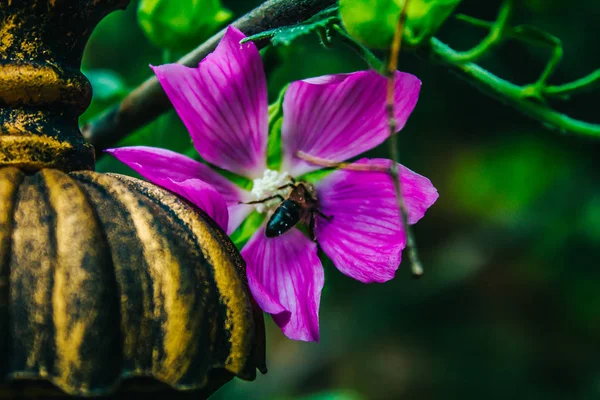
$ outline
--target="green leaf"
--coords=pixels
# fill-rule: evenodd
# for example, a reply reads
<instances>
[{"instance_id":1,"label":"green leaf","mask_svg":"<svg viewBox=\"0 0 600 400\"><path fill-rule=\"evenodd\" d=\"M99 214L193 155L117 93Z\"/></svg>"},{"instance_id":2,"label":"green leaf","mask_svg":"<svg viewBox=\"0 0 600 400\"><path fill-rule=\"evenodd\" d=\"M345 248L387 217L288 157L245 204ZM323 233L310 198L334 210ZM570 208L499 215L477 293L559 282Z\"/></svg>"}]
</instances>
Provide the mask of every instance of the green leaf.
<instances>
[{"instance_id":1,"label":"green leaf","mask_svg":"<svg viewBox=\"0 0 600 400\"><path fill-rule=\"evenodd\" d=\"M412 0L409 6L405 33L407 42L415 47L420 44L425 40L433 36L462 0Z\"/></svg>"},{"instance_id":2,"label":"green leaf","mask_svg":"<svg viewBox=\"0 0 600 400\"><path fill-rule=\"evenodd\" d=\"M395 29L400 13L400 8L396 1L390 0L340 0L340 15L344 27L352 37L367 46L372 48L383 49L389 48L393 38Z\"/></svg>"},{"instance_id":3,"label":"green leaf","mask_svg":"<svg viewBox=\"0 0 600 400\"><path fill-rule=\"evenodd\" d=\"M267 167L272 170L280 170L281 162L282 157L281 152L281 131L283 120L283 110L282 106L285 93L289 85L285 85L281 90L275 103L269 106L268 112L269 118L269 130L267 154Z\"/></svg>"},{"instance_id":4,"label":"green leaf","mask_svg":"<svg viewBox=\"0 0 600 400\"><path fill-rule=\"evenodd\" d=\"M330 391L332 392L327 392L316 394L311 395L303 397L302 400L361 400L365 398L354 392L346 391Z\"/></svg>"},{"instance_id":5,"label":"green leaf","mask_svg":"<svg viewBox=\"0 0 600 400\"><path fill-rule=\"evenodd\" d=\"M84 75L87 77L91 84L93 89L93 96L95 100L102 101L113 101L126 95L129 91L123 78L119 74L114 71L105 69L96 69L92 70L83 71Z\"/></svg>"},{"instance_id":6,"label":"green leaf","mask_svg":"<svg viewBox=\"0 0 600 400\"><path fill-rule=\"evenodd\" d=\"M220 0L141 0L138 9L138 21L142 29L150 41L160 48L172 50L187 50L201 43L232 17L232 13L221 7Z\"/></svg>"},{"instance_id":7,"label":"green leaf","mask_svg":"<svg viewBox=\"0 0 600 400\"><path fill-rule=\"evenodd\" d=\"M333 172L337 170L337 168L325 168L316 171L310 172L299 177L298 176L298 180L302 181L306 181L314 184L316 183L327 176Z\"/></svg>"},{"instance_id":8,"label":"green leaf","mask_svg":"<svg viewBox=\"0 0 600 400\"><path fill-rule=\"evenodd\" d=\"M227 170L219 168L211 164L207 164L214 170L223 176L243 189L248 190L252 190L253 182L247 178L236 174Z\"/></svg>"},{"instance_id":9,"label":"green leaf","mask_svg":"<svg viewBox=\"0 0 600 400\"><path fill-rule=\"evenodd\" d=\"M390 47L403 4L405 0L340 0L340 15L344 26L350 35L368 47L386 49ZM408 8L404 34L407 42L412 45L417 46L426 39L434 35L441 25L450 15L461 0L411 0Z\"/></svg>"},{"instance_id":10,"label":"green leaf","mask_svg":"<svg viewBox=\"0 0 600 400\"><path fill-rule=\"evenodd\" d=\"M80 118L81 124L85 123L111 105L125 97L128 94L129 90L122 76L114 71L105 69L93 69L83 71L84 75L88 78L92 86L93 92L93 97L90 106Z\"/></svg>"},{"instance_id":11,"label":"green leaf","mask_svg":"<svg viewBox=\"0 0 600 400\"><path fill-rule=\"evenodd\" d=\"M326 391L309 395L299 397L295 397L294 400L362 400L365 398L357 393L352 391L346 390L333 390L331 391Z\"/></svg>"},{"instance_id":12,"label":"green leaf","mask_svg":"<svg viewBox=\"0 0 600 400\"><path fill-rule=\"evenodd\" d=\"M198 153L196 149L192 144L186 150L181 153L193 159L203 163L221 175L241 188L245 190L252 190L253 182L249 179L245 177L241 176L229 171L215 166L205 161Z\"/></svg>"},{"instance_id":13,"label":"green leaf","mask_svg":"<svg viewBox=\"0 0 600 400\"><path fill-rule=\"evenodd\" d=\"M250 36L242 40L241 43L252 41L267 39L271 39L271 44L275 46L281 45L288 46L293 41L298 38L316 31L327 29L331 24L339 21L337 14L337 7L331 7L316 14L312 17L304 22L296 25L273 29Z\"/></svg>"},{"instance_id":14,"label":"green leaf","mask_svg":"<svg viewBox=\"0 0 600 400\"><path fill-rule=\"evenodd\" d=\"M517 140L491 144L484 148L467 150L458 156L456 165L450 167L450 179L451 195L455 202L456 209L496 223L513 224L523 223L523 217L536 202L545 195L554 182L566 171L560 169L567 159L560 149L534 138L522 137Z\"/></svg>"},{"instance_id":15,"label":"green leaf","mask_svg":"<svg viewBox=\"0 0 600 400\"><path fill-rule=\"evenodd\" d=\"M182 153L186 152L191 146L191 139L187 130L173 109L153 121L149 124L137 130L132 134L124 138L119 144L119 146L133 146L140 145L164 148L177 152Z\"/></svg>"},{"instance_id":16,"label":"green leaf","mask_svg":"<svg viewBox=\"0 0 600 400\"><path fill-rule=\"evenodd\" d=\"M231 239L238 249L240 249L244 246L254 233L258 229L265 219L265 215L255 211L250 214L238 228L237 230L233 232L230 236Z\"/></svg>"},{"instance_id":17,"label":"green leaf","mask_svg":"<svg viewBox=\"0 0 600 400\"><path fill-rule=\"evenodd\" d=\"M596 243L600 243L600 192L596 196L591 198L582 212L579 221L580 221L581 231L585 233L589 237L592 242Z\"/></svg>"}]
</instances>

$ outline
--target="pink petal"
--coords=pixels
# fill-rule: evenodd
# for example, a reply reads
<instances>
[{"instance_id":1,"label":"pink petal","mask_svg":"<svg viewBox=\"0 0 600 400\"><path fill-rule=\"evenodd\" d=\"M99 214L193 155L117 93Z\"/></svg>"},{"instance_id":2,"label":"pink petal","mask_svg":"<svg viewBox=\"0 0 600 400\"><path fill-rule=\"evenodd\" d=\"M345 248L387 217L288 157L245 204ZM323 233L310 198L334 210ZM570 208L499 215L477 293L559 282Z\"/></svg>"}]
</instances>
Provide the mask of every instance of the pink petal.
<instances>
[{"instance_id":1,"label":"pink petal","mask_svg":"<svg viewBox=\"0 0 600 400\"><path fill-rule=\"evenodd\" d=\"M319 328L318 313L321 293L324 283L324 273L322 265L317 255L317 246L298 230L294 228L283 235L275 238L266 238L264 224L252 237L242 250L242 255L247 264L247 272L249 285L255 299L262 309L272 315L275 322L282 330L285 335L291 339L307 341L319 341Z\"/></svg>"},{"instance_id":2,"label":"pink petal","mask_svg":"<svg viewBox=\"0 0 600 400\"><path fill-rule=\"evenodd\" d=\"M386 172L339 170L332 173L316 184L319 200L319 208L325 215L333 217L330 221L318 216L315 233L320 246L338 269L345 274L364 283L375 282L384 282L393 278L401 260L401 253L405 245L405 233L401 225L394 186L391 178ZM409 223L414 224L423 216L425 212L438 198L437 191L428 179L400 165L401 181L403 196L408 212ZM356 163L389 167L391 161L382 159L363 160Z\"/></svg>"},{"instance_id":3,"label":"pink petal","mask_svg":"<svg viewBox=\"0 0 600 400\"><path fill-rule=\"evenodd\" d=\"M335 161L343 161L360 154L382 143L389 135L389 127L385 108L386 78L371 70L345 74L325 76L292 83L287 90L283 105L284 117L282 131L283 169L295 176L321 168L294 157L297 151L302 151L311 155ZM399 131L404 126L417 101L421 83L416 77L408 73L396 72L396 94L395 113Z\"/></svg>"},{"instance_id":4,"label":"pink petal","mask_svg":"<svg viewBox=\"0 0 600 400\"><path fill-rule=\"evenodd\" d=\"M241 224L254 210L254 208L252 205L240 204L228 204L229 218L229 222L228 227L226 231L228 235L231 235ZM248 197L245 201L250 201Z\"/></svg>"},{"instance_id":5,"label":"pink petal","mask_svg":"<svg viewBox=\"0 0 600 400\"><path fill-rule=\"evenodd\" d=\"M197 69L177 64L169 64L153 68L158 79L189 132L200 155L207 161L215 165L246 177L256 178L261 176L266 166L266 153L268 129L267 96L266 81L260 56L256 46L252 43L238 44L246 36L235 27L230 27L214 52L201 61Z\"/></svg>"},{"instance_id":6,"label":"pink petal","mask_svg":"<svg viewBox=\"0 0 600 400\"><path fill-rule=\"evenodd\" d=\"M233 232L252 210L251 206L239 205L239 202L248 201L250 197L249 193L243 190L207 166L181 154L164 149L140 146L110 149L106 151L150 181L166 188L188 199L211 215L206 208L209 204L203 204L200 196L201 190L208 190L205 185L201 184L202 181L215 188L230 209L229 223L226 225L218 224L227 228L228 233ZM190 184L198 187L196 191L191 191ZM185 184L178 184L192 180Z\"/></svg>"},{"instance_id":7,"label":"pink petal","mask_svg":"<svg viewBox=\"0 0 600 400\"><path fill-rule=\"evenodd\" d=\"M213 186L199 179L190 179L183 181L175 181L169 178L156 178L152 182L171 191L187 199L210 216L223 230L227 229L229 221L229 215L226 203L223 198Z\"/></svg>"},{"instance_id":8,"label":"pink petal","mask_svg":"<svg viewBox=\"0 0 600 400\"><path fill-rule=\"evenodd\" d=\"M200 179L214 186L221 194L225 199L228 204L237 204L241 201L247 201L249 194L206 165L184 155L168 150L159 148L139 146L106 149L106 151L150 181L155 177L167 177L177 181L181 181L189 179Z\"/></svg>"}]
</instances>

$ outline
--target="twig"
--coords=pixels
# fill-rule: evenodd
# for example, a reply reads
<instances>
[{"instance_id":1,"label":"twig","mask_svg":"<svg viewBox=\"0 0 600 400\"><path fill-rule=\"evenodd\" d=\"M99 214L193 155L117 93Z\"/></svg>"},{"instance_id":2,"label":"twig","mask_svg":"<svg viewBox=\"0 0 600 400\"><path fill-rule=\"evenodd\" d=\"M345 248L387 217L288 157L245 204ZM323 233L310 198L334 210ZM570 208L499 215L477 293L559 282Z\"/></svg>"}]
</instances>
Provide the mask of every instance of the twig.
<instances>
[{"instance_id":1,"label":"twig","mask_svg":"<svg viewBox=\"0 0 600 400\"><path fill-rule=\"evenodd\" d=\"M474 26L490 30L489 35L476 47L485 52L491 47L484 45L488 38L496 38L491 43L497 43L504 37L508 37L533 45L549 45L552 49L552 54L544 69L536 82L525 85L516 85L493 74L473 62L474 58L464 56L465 52L458 52L435 38L431 38L429 47L423 48L429 51L430 58L445 65L487 94L498 99L550 127L565 132L569 132L596 137L600 137L600 125L574 119L551 108L547 104L546 97L552 97L565 99L574 94L595 88L600 84L600 69L572 82L560 85L547 85L547 81L557 67L563 56L563 50L561 40L537 28L524 25L513 27L506 26L511 4L510 0L505 0L496 22L490 22L464 15L458 15L457 19L464 21Z\"/></svg>"},{"instance_id":2,"label":"twig","mask_svg":"<svg viewBox=\"0 0 600 400\"><path fill-rule=\"evenodd\" d=\"M95 147L97 152L114 145L128 134L150 122L170 109L171 105L156 78L152 76L129 94L121 103L110 109L83 127L82 132L85 138ZM245 15L232 24L248 35L271 29L296 24L309 18L318 12L334 4L336 0L270 0ZM197 48L178 61L178 63L189 66L195 66L205 57L214 50L226 31L222 30ZM255 43L259 48L264 47L269 41Z\"/></svg>"},{"instance_id":3,"label":"twig","mask_svg":"<svg viewBox=\"0 0 600 400\"><path fill-rule=\"evenodd\" d=\"M507 28L507 24L513 5L513 0L504 0L500 8L496 22L491 24L489 33L482 41L470 50L458 52L453 56L453 62L473 62L479 59L493 47L501 42L505 35L505 31Z\"/></svg>"},{"instance_id":4,"label":"twig","mask_svg":"<svg viewBox=\"0 0 600 400\"><path fill-rule=\"evenodd\" d=\"M396 131L397 126L394 113L395 97L395 75L399 56L409 0L405 0L396 26L389 59L387 66L387 81L386 110L388 115L390 135L389 140L389 144L392 162L389 172L393 180L402 224L406 234L406 247L413 277L417 278L423 275L424 271L422 264L419 257L415 239L411 228L408 222L408 216L402 193L402 189L398 167L399 160L398 141Z\"/></svg>"},{"instance_id":5,"label":"twig","mask_svg":"<svg viewBox=\"0 0 600 400\"><path fill-rule=\"evenodd\" d=\"M531 86L522 86L516 85L501 78L472 62L462 63L453 62L456 51L436 38L430 39L429 57L449 68L490 96L494 97L505 103L510 105L533 118L542 122L546 126L552 127L563 132L570 132L600 138L600 124L590 123L574 119L550 108L545 104L532 100ZM575 87L569 87L551 86L556 93L566 92L570 89L581 90L581 82L577 82ZM587 82L594 82L598 78L597 74L592 74L585 78Z\"/></svg>"},{"instance_id":6,"label":"twig","mask_svg":"<svg viewBox=\"0 0 600 400\"><path fill-rule=\"evenodd\" d=\"M564 84L547 86L544 90L544 94L548 96L565 97L585 91L594 89L598 86L600 86L600 69L597 69L588 75L571 82Z\"/></svg>"}]
</instances>

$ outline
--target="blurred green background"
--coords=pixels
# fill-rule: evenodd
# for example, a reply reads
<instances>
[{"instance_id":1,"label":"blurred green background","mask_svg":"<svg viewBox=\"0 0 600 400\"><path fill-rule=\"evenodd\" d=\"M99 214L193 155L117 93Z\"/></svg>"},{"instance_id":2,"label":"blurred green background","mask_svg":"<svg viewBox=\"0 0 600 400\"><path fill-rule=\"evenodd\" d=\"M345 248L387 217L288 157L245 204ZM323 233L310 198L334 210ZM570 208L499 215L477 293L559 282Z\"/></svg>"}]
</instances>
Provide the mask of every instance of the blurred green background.
<instances>
[{"instance_id":1,"label":"blurred green background","mask_svg":"<svg viewBox=\"0 0 600 400\"><path fill-rule=\"evenodd\" d=\"M417 75L423 82L419 104L400 136L402 163L431 179L441 196L415 230L426 273L420 281L411 279L408 265L402 265L393 281L380 285L361 285L326 264L326 284L321 304L321 343L290 342L267 317L269 373L252 382L233 381L218 392L214 399L544 399L600 399L600 157L600 141L545 130L540 124L482 94L449 72L407 51L400 57L400 69ZM83 66L95 89L93 104L82 118L82 124L120 98L150 75L149 65L176 60L186 49L167 53L151 45L142 32L136 18L137 1L132 1L126 12L116 12L101 22L87 48ZM597 0L524 0L518 3L512 23L529 23L562 38L566 55L551 83L571 81L600 67L600 5ZM301 78L366 68L361 59L338 43L328 51L312 35L285 47L267 50L264 55L272 100L285 83ZM509 41L484 60L484 67L518 84L535 80L549 53ZM189 137L175 114L171 112L124 140L120 145L153 145L188 153L191 148ZM554 106L576 117L600 124L600 90L580 95ZM486 33L450 18L437 36L459 51L475 44ZM464 0L457 11L493 21L500 1ZM221 3L237 17L258 5L259 1L225 0ZM107 156L98 161L99 171L131 172ZM372 151L370 156L388 156L384 146Z\"/></svg>"}]
</instances>

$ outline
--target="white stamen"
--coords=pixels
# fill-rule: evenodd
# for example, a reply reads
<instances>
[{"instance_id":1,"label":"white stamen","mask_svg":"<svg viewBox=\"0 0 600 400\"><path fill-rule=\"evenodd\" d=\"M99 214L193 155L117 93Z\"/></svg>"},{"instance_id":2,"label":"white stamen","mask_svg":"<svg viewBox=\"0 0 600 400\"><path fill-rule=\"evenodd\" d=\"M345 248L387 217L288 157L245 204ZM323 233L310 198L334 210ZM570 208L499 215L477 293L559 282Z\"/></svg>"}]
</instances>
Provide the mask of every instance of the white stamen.
<instances>
[{"instance_id":1,"label":"white stamen","mask_svg":"<svg viewBox=\"0 0 600 400\"><path fill-rule=\"evenodd\" d=\"M253 187L251 192L255 200L259 201L278 194L286 198L293 189L289 187L282 189L278 189L278 188L287 184L291 183L291 176L286 171L280 172L268 169L266 169L262 178L258 178L253 181ZM253 204L259 213L263 213L273 208L281 203L280 199L275 198L262 203Z\"/></svg>"}]
</instances>

